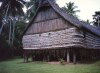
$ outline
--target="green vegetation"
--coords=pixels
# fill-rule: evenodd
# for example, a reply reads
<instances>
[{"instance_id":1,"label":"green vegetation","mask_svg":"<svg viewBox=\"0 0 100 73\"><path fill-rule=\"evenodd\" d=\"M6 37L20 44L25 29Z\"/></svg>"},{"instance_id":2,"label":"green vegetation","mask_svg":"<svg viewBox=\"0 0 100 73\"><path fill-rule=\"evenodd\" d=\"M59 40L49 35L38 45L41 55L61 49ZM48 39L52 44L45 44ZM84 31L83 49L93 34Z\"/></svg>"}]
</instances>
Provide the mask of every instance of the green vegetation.
<instances>
[{"instance_id":1,"label":"green vegetation","mask_svg":"<svg viewBox=\"0 0 100 73\"><path fill-rule=\"evenodd\" d=\"M93 25L97 27L100 27L100 11L96 11L94 15L93 16Z\"/></svg>"},{"instance_id":2,"label":"green vegetation","mask_svg":"<svg viewBox=\"0 0 100 73\"><path fill-rule=\"evenodd\" d=\"M60 63L61 65L65 65L65 60L61 59L60 58Z\"/></svg>"},{"instance_id":3,"label":"green vegetation","mask_svg":"<svg viewBox=\"0 0 100 73\"><path fill-rule=\"evenodd\" d=\"M52 65L54 64L49 64L45 62L36 62L22 63L23 61L23 59L15 59L13 60L12 60L0 62L0 73L100 73L100 61L96 62L92 64L75 64L77 65L70 64L64 65L56 64Z\"/></svg>"},{"instance_id":4,"label":"green vegetation","mask_svg":"<svg viewBox=\"0 0 100 73\"><path fill-rule=\"evenodd\" d=\"M81 11L76 9L79 7L76 6L74 2L70 2L65 4L67 5L61 8L67 12L67 13L76 17L77 17L76 13Z\"/></svg>"}]
</instances>

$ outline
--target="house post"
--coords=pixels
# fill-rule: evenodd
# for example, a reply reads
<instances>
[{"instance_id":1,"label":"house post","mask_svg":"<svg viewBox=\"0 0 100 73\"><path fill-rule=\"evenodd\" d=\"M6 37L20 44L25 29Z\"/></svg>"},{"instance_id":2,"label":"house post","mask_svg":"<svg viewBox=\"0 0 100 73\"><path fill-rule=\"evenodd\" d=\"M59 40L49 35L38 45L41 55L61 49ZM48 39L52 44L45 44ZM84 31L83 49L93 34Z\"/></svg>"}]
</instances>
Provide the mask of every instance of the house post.
<instances>
[{"instance_id":1,"label":"house post","mask_svg":"<svg viewBox=\"0 0 100 73\"><path fill-rule=\"evenodd\" d=\"M70 63L70 52L68 48L67 51L67 63Z\"/></svg>"},{"instance_id":2,"label":"house post","mask_svg":"<svg viewBox=\"0 0 100 73\"><path fill-rule=\"evenodd\" d=\"M24 50L24 54L23 55L25 64L27 61L28 63L28 51L26 50Z\"/></svg>"},{"instance_id":3,"label":"house post","mask_svg":"<svg viewBox=\"0 0 100 73\"><path fill-rule=\"evenodd\" d=\"M76 52L74 48L73 53L73 63L76 64Z\"/></svg>"}]
</instances>

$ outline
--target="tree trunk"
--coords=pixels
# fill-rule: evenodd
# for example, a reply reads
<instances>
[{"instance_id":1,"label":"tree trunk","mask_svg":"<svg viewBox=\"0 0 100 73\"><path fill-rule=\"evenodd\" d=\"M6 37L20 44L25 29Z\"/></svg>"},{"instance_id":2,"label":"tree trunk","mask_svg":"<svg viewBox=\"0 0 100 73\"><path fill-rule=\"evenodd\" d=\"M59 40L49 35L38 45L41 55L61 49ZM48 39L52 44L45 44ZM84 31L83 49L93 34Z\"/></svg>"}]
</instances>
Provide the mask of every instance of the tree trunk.
<instances>
[{"instance_id":1,"label":"tree trunk","mask_svg":"<svg viewBox=\"0 0 100 73\"><path fill-rule=\"evenodd\" d=\"M9 44L11 44L11 28L12 30L11 26L12 28L11 22L10 20L10 25L9 36Z\"/></svg>"},{"instance_id":2,"label":"tree trunk","mask_svg":"<svg viewBox=\"0 0 100 73\"><path fill-rule=\"evenodd\" d=\"M0 35L1 35L4 25L3 23L0 29Z\"/></svg>"}]
</instances>

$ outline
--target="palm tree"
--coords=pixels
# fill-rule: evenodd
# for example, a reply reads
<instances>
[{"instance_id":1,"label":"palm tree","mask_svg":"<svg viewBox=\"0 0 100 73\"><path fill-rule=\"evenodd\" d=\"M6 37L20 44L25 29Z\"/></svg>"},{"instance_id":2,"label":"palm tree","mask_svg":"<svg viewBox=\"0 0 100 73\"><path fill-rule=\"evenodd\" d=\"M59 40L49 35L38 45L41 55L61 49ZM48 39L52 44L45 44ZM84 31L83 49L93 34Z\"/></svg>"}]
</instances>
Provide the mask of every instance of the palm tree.
<instances>
[{"instance_id":1,"label":"palm tree","mask_svg":"<svg viewBox=\"0 0 100 73\"><path fill-rule=\"evenodd\" d=\"M93 16L93 25L97 27L100 27L100 11L96 11L94 15Z\"/></svg>"},{"instance_id":2,"label":"palm tree","mask_svg":"<svg viewBox=\"0 0 100 73\"><path fill-rule=\"evenodd\" d=\"M34 15L36 11L37 7L38 9L38 4L40 0L31 0L25 4L26 8L27 8L26 19L31 20L31 19Z\"/></svg>"},{"instance_id":3,"label":"palm tree","mask_svg":"<svg viewBox=\"0 0 100 73\"><path fill-rule=\"evenodd\" d=\"M75 6L74 2L73 2L66 3L67 6L61 8L64 10L69 14L75 16L77 15L75 14L81 10L77 10L75 9L79 7Z\"/></svg>"},{"instance_id":4,"label":"palm tree","mask_svg":"<svg viewBox=\"0 0 100 73\"><path fill-rule=\"evenodd\" d=\"M24 13L22 8L23 8L25 2L23 1L25 0L0 0L1 4L2 3L0 7L0 27L1 25L0 30L0 36L1 34L1 33L6 23L7 25L9 22L9 44L11 39L11 37L13 41L13 36L15 28L15 25L17 18L16 16L21 15L25 14ZM12 26L12 24L13 24L13 25Z\"/></svg>"}]
</instances>

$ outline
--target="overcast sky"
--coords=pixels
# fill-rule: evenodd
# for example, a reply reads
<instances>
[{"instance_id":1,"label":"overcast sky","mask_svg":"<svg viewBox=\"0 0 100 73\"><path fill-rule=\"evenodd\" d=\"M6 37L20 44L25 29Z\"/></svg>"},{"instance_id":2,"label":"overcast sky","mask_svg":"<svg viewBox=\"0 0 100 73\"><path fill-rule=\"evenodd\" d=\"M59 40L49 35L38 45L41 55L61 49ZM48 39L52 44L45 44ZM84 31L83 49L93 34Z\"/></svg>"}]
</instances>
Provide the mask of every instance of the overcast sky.
<instances>
[{"instance_id":1,"label":"overcast sky","mask_svg":"<svg viewBox=\"0 0 100 73\"><path fill-rule=\"evenodd\" d=\"M69 1L76 3L74 4L79 7L77 8L81 11L77 13L77 14L81 20L85 20L89 19L91 22L93 17L92 18L92 14L93 16L95 11L100 11L100 0L56 0L59 6L61 7L65 6L66 3L71 2ZM25 1L29 1L31 0L27 0Z\"/></svg>"},{"instance_id":2,"label":"overcast sky","mask_svg":"<svg viewBox=\"0 0 100 73\"><path fill-rule=\"evenodd\" d=\"M100 11L100 0L57 0L57 2L61 8L62 7L66 4L65 3L71 2L70 1L75 3L76 6L78 6L78 8L80 11L78 14L79 18L83 20L85 20L90 19L88 20L92 21L92 15L93 15L95 11Z\"/></svg>"},{"instance_id":3,"label":"overcast sky","mask_svg":"<svg viewBox=\"0 0 100 73\"><path fill-rule=\"evenodd\" d=\"M70 1L75 3L76 6L78 6L78 9L81 11L77 13L80 19L85 20L90 19L88 20L92 21L92 15L93 15L95 11L100 11L100 0L57 0L57 4L61 7L65 6L66 4L66 3L70 2ZM24 8L24 11L26 11L26 8ZM25 1L29 1L31 0L27 0ZM1 6L1 2L0 4Z\"/></svg>"}]
</instances>

